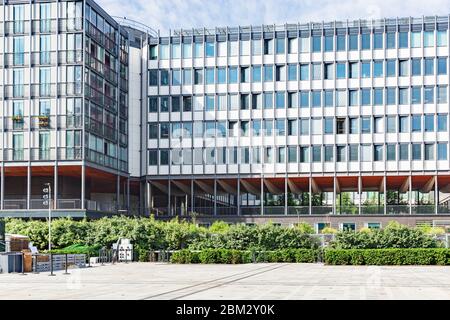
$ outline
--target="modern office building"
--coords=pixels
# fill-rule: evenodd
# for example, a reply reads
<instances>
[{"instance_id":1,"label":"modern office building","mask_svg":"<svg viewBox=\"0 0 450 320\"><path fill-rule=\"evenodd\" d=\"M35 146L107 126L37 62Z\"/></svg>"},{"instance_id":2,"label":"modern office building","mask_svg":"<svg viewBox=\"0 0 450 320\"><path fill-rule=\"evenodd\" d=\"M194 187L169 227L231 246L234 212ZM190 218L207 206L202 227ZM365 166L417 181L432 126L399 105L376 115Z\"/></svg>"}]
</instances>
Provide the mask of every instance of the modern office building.
<instances>
[{"instance_id":1,"label":"modern office building","mask_svg":"<svg viewBox=\"0 0 450 320\"><path fill-rule=\"evenodd\" d=\"M38 1L24 2L11 0L3 2L2 41L2 116L1 209L4 214L29 216L43 214L40 187L45 182L53 182L58 213L82 216L107 213L152 214L162 218L195 216L198 222L208 223L216 219L250 223L271 220L277 223L312 222L320 229L329 224L340 228L379 227L394 219L408 224L433 223L450 224L449 91L449 16L239 27L171 31L167 36L127 19L110 18L95 2Z\"/></svg>"}]
</instances>

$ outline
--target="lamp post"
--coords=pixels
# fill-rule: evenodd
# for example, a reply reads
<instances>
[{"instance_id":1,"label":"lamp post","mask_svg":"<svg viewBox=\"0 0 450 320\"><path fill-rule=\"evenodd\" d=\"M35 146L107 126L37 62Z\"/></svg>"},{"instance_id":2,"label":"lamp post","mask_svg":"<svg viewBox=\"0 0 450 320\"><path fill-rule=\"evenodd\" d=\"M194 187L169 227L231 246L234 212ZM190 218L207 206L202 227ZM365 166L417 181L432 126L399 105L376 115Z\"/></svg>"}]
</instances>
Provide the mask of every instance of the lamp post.
<instances>
[{"instance_id":1,"label":"lamp post","mask_svg":"<svg viewBox=\"0 0 450 320\"><path fill-rule=\"evenodd\" d=\"M50 253L52 247L51 246L51 184L49 183L45 183L44 186L45 186L43 190L43 199L44 199L43 203L44 205L48 204L48 249Z\"/></svg>"}]
</instances>

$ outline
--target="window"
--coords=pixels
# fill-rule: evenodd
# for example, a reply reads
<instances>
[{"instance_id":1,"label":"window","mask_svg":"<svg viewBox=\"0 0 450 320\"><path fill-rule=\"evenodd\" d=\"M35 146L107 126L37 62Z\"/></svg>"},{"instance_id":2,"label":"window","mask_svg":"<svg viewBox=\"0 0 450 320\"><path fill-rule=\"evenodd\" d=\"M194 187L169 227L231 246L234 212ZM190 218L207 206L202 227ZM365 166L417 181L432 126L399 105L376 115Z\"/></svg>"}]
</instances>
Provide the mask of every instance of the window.
<instances>
[{"instance_id":1,"label":"window","mask_svg":"<svg viewBox=\"0 0 450 320\"><path fill-rule=\"evenodd\" d=\"M427 132L434 132L434 115L433 115L428 114L424 115L424 131Z\"/></svg>"},{"instance_id":2,"label":"window","mask_svg":"<svg viewBox=\"0 0 450 320\"><path fill-rule=\"evenodd\" d=\"M192 44L188 43L184 43L183 46L183 57L184 59L191 58L192 56Z\"/></svg>"},{"instance_id":3,"label":"window","mask_svg":"<svg viewBox=\"0 0 450 320\"><path fill-rule=\"evenodd\" d=\"M373 73L373 77L376 78L383 77L383 62L381 61L374 61L373 68L374 68Z\"/></svg>"},{"instance_id":4,"label":"window","mask_svg":"<svg viewBox=\"0 0 450 320\"><path fill-rule=\"evenodd\" d=\"M234 84L238 83L238 74L237 67L229 67L228 70L228 80L229 84Z\"/></svg>"},{"instance_id":5,"label":"window","mask_svg":"<svg viewBox=\"0 0 450 320\"><path fill-rule=\"evenodd\" d=\"M152 166L156 166L158 163L158 150L149 150L149 154L148 152L149 158L149 165Z\"/></svg>"},{"instance_id":6,"label":"window","mask_svg":"<svg viewBox=\"0 0 450 320\"><path fill-rule=\"evenodd\" d=\"M284 109L285 107L285 93L283 92L277 92L276 95L276 108L279 109Z\"/></svg>"},{"instance_id":7,"label":"window","mask_svg":"<svg viewBox=\"0 0 450 320\"><path fill-rule=\"evenodd\" d=\"M429 104L434 103L434 86L427 86L425 87L424 88L424 102L425 104Z\"/></svg>"},{"instance_id":8,"label":"window","mask_svg":"<svg viewBox=\"0 0 450 320\"><path fill-rule=\"evenodd\" d=\"M301 163L305 163L309 162L309 147L301 146L300 149L300 161Z\"/></svg>"},{"instance_id":9,"label":"window","mask_svg":"<svg viewBox=\"0 0 450 320\"><path fill-rule=\"evenodd\" d=\"M358 132L358 118L349 118L349 134L357 134Z\"/></svg>"},{"instance_id":10,"label":"window","mask_svg":"<svg viewBox=\"0 0 450 320\"><path fill-rule=\"evenodd\" d=\"M324 133L327 134L333 134L333 125L334 119L332 118L324 118Z\"/></svg>"},{"instance_id":11,"label":"window","mask_svg":"<svg viewBox=\"0 0 450 320\"><path fill-rule=\"evenodd\" d=\"M293 54L297 53L298 49L298 43L297 38L289 38L288 41L288 52L289 54Z\"/></svg>"},{"instance_id":12,"label":"window","mask_svg":"<svg viewBox=\"0 0 450 320\"><path fill-rule=\"evenodd\" d=\"M361 133L371 133L371 118L369 117L361 117Z\"/></svg>"},{"instance_id":13,"label":"window","mask_svg":"<svg viewBox=\"0 0 450 320\"><path fill-rule=\"evenodd\" d=\"M348 45L348 50L350 51L354 51L358 50L358 34L351 34L353 35L349 35L348 40L349 44Z\"/></svg>"},{"instance_id":14,"label":"window","mask_svg":"<svg viewBox=\"0 0 450 320\"><path fill-rule=\"evenodd\" d=\"M447 160L447 157L448 143L439 142L438 144L437 142L437 150L438 156L437 160Z\"/></svg>"},{"instance_id":15,"label":"window","mask_svg":"<svg viewBox=\"0 0 450 320\"><path fill-rule=\"evenodd\" d=\"M332 107L334 104L333 98L334 94L333 95L333 90L325 90L324 93L324 99L323 97L324 103L324 107Z\"/></svg>"},{"instance_id":16,"label":"window","mask_svg":"<svg viewBox=\"0 0 450 320\"><path fill-rule=\"evenodd\" d=\"M285 66L276 66L276 81L285 81L286 79L286 75Z\"/></svg>"},{"instance_id":17,"label":"window","mask_svg":"<svg viewBox=\"0 0 450 320\"><path fill-rule=\"evenodd\" d=\"M313 36L312 39L312 52L321 52L321 36Z\"/></svg>"},{"instance_id":18,"label":"window","mask_svg":"<svg viewBox=\"0 0 450 320\"><path fill-rule=\"evenodd\" d=\"M202 58L203 56L203 43L195 43L194 46L194 58Z\"/></svg>"},{"instance_id":19,"label":"window","mask_svg":"<svg viewBox=\"0 0 450 320\"><path fill-rule=\"evenodd\" d=\"M261 82L261 66L253 66L252 69L252 82Z\"/></svg>"},{"instance_id":20,"label":"window","mask_svg":"<svg viewBox=\"0 0 450 320\"><path fill-rule=\"evenodd\" d=\"M314 135L320 135L323 133L322 130L322 123L321 119L317 118L313 118L311 121L311 134Z\"/></svg>"},{"instance_id":21,"label":"window","mask_svg":"<svg viewBox=\"0 0 450 320\"><path fill-rule=\"evenodd\" d=\"M157 97L150 97L148 98L149 108L149 113L156 113L158 110L158 102Z\"/></svg>"},{"instance_id":22,"label":"window","mask_svg":"<svg viewBox=\"0 0 450 320\"><path fill-rule=\"evenodd\" d=\"M412 59L411 60L411 75L414 76L420 76L421 74L421 67L422 59L420 58L414 58Z\"/></svg>"},{"instance_id":23,"label":"window","mask_svg":"<svg viewBox=\"0 0 450 320\"><path fill-rule=\"evenodd\" d=\"M447 115L445 114L438 114L437 117L437 131L440 132L447 132Z\"/></svg>"},{"instance_id":24,"label":"window","mask_svg":"<svg viewBox=\"0 0 450 320\"><path fill-rule=\"evenodd\" d=\"M149 70L149 86L157 86L158 84L158 70Z\"/></svg>"},{"instance_id":25,"label":"window","mask_svg":"<svg viewBox=\"0 0 450 320\"><path fill-rule=\"evenodd\" d=\"M401 143L400 145L399 143L399 160L401 161L405 161L409 160L409 144L405 143Z\"/></svg>"},{"instance_id":26,"label":"window","mask_svg":"<svg viewBox=\"0 0 450 320\"><path fill-rule=\"evenodd\" d=\"M301 91L303 92L300 92L300 107L303 108L309 108L309 92L305 91Z\"/></svg>"},{"instance_id":27,"label":"window","mask_svg":"<svg viewBox=\"0 0 450 320\"><path fill-rule=\"evenodd\" d=\"M156 45L151 45L150 48L149 52L150 60L157 60L157 58L158 46Z\"/></svg>"},{"instance_id":28,"label":"window","mask_svg":"<svg viewBox=\"0 0 450 320\"><path fill-rule=\"evenodd\" d=\"M361 77L364 78L370 78L371 74L371 66L370 62L362 62L361 65Z\"/></svg>"},{"instance_id":29,"label":"window","mask_svg":"<svg viewBox=\"0 0 450 320\"><path fill-rule=\"evenodd\" d=\"M188 112L192 111L192 97L190 96L184 96L183 99L183 110L184 112Z\"/></svg>"},{"instance_id":30,"label":"window","mask_svg":"<svg viewBox=\"0 0 450 320\"><path fill-rule=\"evenodd\" d=\"M339 162L345 162L346 160L346 147L344 146L337 146L336 149L336 161Z\"/></svg>"},{"instance_id":31,"label":"window","mask_svg":"<svg viewBox=\"0 0 450 320\"><path fill-rule=\"evenodd\" d=\"M291 163L297 163L297 147L295 146L289 146L288 149L288 162Z\"/></svg>"},{"instance_id":32,"label":"window","mask_svg":"<svg viewBox=\"0 0 450 320\"><path fill-rule=\"evenodd\" d=\"M399 49L406 48L408 48L408 32L399 32L398 35L398 45Z\"/></svg>"},{"instance_id":33,"label":"window","mask_svg":"<svg viewBox=\"0 0 450 320\"><path fill-rule=\"evenodd\" d=\"M246 83L250 82L250 67L241 67L241 83Z\"/></svg>"},{"instance_id":34,"label":"window","mask_svg":"<svg viewBox=\"0 0 450 320\"><path fill-rule=\"evenodd\" d=\"M264 93L264 109L272 109L273 107L273 94L271 93Z\"/></svg>"},{"instance_id":35,"label":"window","mask_svg":"<svg viewBox=\"0 0 450 320\"><path fill-rule=\"evenodd\" d=\"M409 88L399 88L399 104L401 105L405 105L409 103Z\"/></svg>"},{"instance_id":36,"label":"window","mask_svg":"<svg viewBox=\"0 0 450 320\"><path fill-rule=\"evenodd\" d=\"M252 40L252 55L261 55L261 40Z\"/></svg>"},{"instance_id":37,"label":"window","mask_svg":"<svg viewBox=\"0 0 450 320\"><path fill-rule=\"evenodd\" d=\"M183 84L186 85L191 85L192 83L192 74L191 69L184 69L183 72Z\"/></svg>"},{"instance_id":38,"label":"window","mask_svg":"<svg viewBox=\"0 0 450 320\"><path fill-rule=\"evenodd\" d=\"M422 160L421 151L421 144L419 143L413 143L412 146L412 160Z\"/></svg>"},{"instance_id":39,"label":"window","mask_svg":"<svg viewBox=\"0 0 450 320\"><path fill-rule=\"evenodd\" d=\"M346 118L336 118L336 133L339 134L345 134L346 132Z\"/></svg>"},{"instance_id":40,"label":"window","mask_svg":"<svg viewBox=\"0 0 450 320\"><path fill-rule=\"evenodd\" d=\"M194 84L196 85L203 84L203 69L195 69L194 72Z\"/></svg>"},{"instance_id":41,"label":"window","mask_svg":"<svg viewBox=\"0 0 450 320\"><path fill-rule=\"evenodd\" d=\"M158 124L156 123L149 123L149 139L158 139Z\"/></svg>"},{"instance_id":42,"label":"window","mask_svg":"<svg viewBox=\"0 0 450 320\"><path fill-rule=\"evenodd\" d=\"M177 59L181 58L181 48L180 44L172 44L172 59Z\"/></svg>"},{"instance_id":43,"label":"window","mask_svg":"<svg viewBox=\"0 0 450 320\"><path fill-rule=\"evenodd\" d=\"M336 78L339 79L345 79L346 77L346 68L345 63L340 62L342 63L336 63Z\"/></svg>"},{"instance_id":44,"label":"window","mask_svg":"<svg viewBox=\"0 0 450 320\"><path fill-rule=\"evenodd\" d=\"M312 91L311 94L312 103L312 107L321 107L321 91Z\"/></svg>"},{"instance_id":45,"label":"window","mask_svg":"<svg viewBox=\"0 0 450 320\"><path fill-rule=\"evenodd\" d=\"M321 80L321 63L313 63L312 66L312 80Z\"/></svg>"},{"instance_id":46,"label":"window","mask_svg":"<svg viewBox=\"0 0 450 320\"><path fill-rule=\"evenodd\" d=\"M215 107L214 104L215 100L215 96L213 95L209 95L205 96L205 110L208 111L214 111Z\"/></svg>"},{"instance_id":47,"label":"window","mask_svg":"<svg viewBox=\"0 0 450 320\"><path fill-rule=\"evenodd\" d=\"M334 44L333 46L334 38L334 36L330 35L329 36L325 36L324 46L324 50L325 52L329 52L333 51Z\"/></svg>"},{"instance_id":48,"label":"window","mask_svg":"<svg viewBox=\"0 0 450 320\"><path fill-rule=\"evenodd\" d=\"M205 81L207 85L210 84L214 84L214 68L206 68L205 71Z\"/></svg>"},{"instance_id":49,"label":"window","mask_svg":"<svg viewBox=\"0 0 450 320\"><path fill-rule=\"evenodd\" d=\"M309 47L310 38L308 37L301 37L300 39L299 37L300 43L300 52L305 53L310 52L310 45Z\"/></svg>"},{"instance_id":50,"label":"window","mask_svg":"<svg viewBox=\"0 0 450 320\"><path fill-rule=\"evenodd\" d=\"M371 104L371 89L361 89L361 104L362 106L366 106Z\"/></svg>"},{"instance_id":51,"label":"window","mask_svg":"<svg viewBox=\"0 0 450 320\"><path fill-rule=\"evenodd\" d=\"M288 108L297 108L298 106L298 96L296 92L289 92L288 95Z\"/></svg>"},{"instance_id":52,"label":"window","mask_svg":"<svg viewBox=\"0 0 450 320\"><path fill-rule=\"evenodd\" d=\"M437 31L437 46L440 47L447 46L447 30L441 30Z\"/></svg>"},{"instance_id":53,"label":"window","mask_svg":"<svg viewBox=\"0 0 450 320\"><path fill-rule=\"evenodd\" d=\"M425 159L426 160L434 160L434 144L430 143L425 143L424 147Z\"/></svg>"},{"instance_id":54,"label":"window","mask_svg":"<svg viewBox=\"0 0 450 320\"><path fill-rule=\"evenodd\" d=\"M295 64L289 64L288 67L288 81L297 81L297 65Z\"/></svg>"},{"instance_id":55,"label":"window","mask_svg":"<svg viewBox=\"0 0 450 320\"><path fill-rule=\"evenodd\" d=\"M412 87L411 90L411 103L414 104L420 104L421 102L421 94L422 88L420 87Z\"/></svg>"},{"instance_id":56,"label":"window","mask_svg":"<svg viewBox=\"0 0 450 320\"><path fill-rule=\"evenodd\" d=\"M325 63L324 66L324 79L327 80L332 80L334 77L334 67L333 69L334 64L332 63Z\"/></svg>"},{"instance_id":57,"label":"window","mask_svg":"<svg viewBox=\"0 0 450 320\"><path fill-rule=\"evenodd\" d=\"M264 53L265 55L269 55L273 54L273 39L264 39Z\"/></svg>"},{"instance_id":58,"label":"window","mask_svg":"<svg viewBox=\"0 0 450 320\"><path fill-rule=\"evenodd\" d=\"M309 79L309 64L300 64L300 80L303 81L308 81Z\"/></svg>"},{"instance_id":59,"label":"window","mask_svg":"<svg viewBox=\"0 0 450 320\"><path fill-rule=\"evenodd\" d=\"M383 49L383 33L374 33L373 38L373 46L374 50L379 49Z\"/></svg>"},{"instance_id":60,"label":"window","mask_svg":"<svg viewBox=\"0 0 450 320\"><path fill-rule=\"evenodd\" d=\"M277 162L280 163L285 163L285 147L278 147L277 150L278 150L277 155Z\"/></svg>"},{"instance_id":61,"label":"window","mask_svg":"<svg viewBox=\"0 0 450 320\"><path fill-rule=\"evenodd\" d=\"M374 145L374 156L373 160L376 161L382 161L383 159L383 145Z\"/></svg>"},{"instance_id":62,"label":"window","mask_svg":"<svg viewBox=\"0 0 450 320\"><path fill-rule=\"evenodd\" d=\"M358 156L359 146L357 145L349 145L348 151L349 153L348 157L350 162L357 162L359 158Z\"/></svg>"},{"instance_id":63,"label":"window","mask_svg":"<svg viewBox=\"0 0 450 320\"><path fill-rule=\"evenodd\" d=\"M419 115L412 115L411 118L411 131L414 132L421 132L421 116Z\"/></svg>"},{"instance_id":64,"label":"window","mask_svg":"<svg viewBox=\"0 0 450 320\"><path fill-rule=\"evenodd\" d=\"M361 50L370 50L370 42L371 44L370 37L370 33L366 33L361 35Z\"/></svg>"},{"instance_id":65,"label":"window","mask_svg":"<svg viewBox=\"0 0 450 320\"><path fill-rule=\"evenodd\" d=\"M386 147L386 160L389 161L396 161L396 145L394 144L387 144Z\"/></svg>"},{"instance_id":66,"label":"window","mask_svg":"<svg viewBox=\"0 0 450 320\"><path fill-rule=\"evenodd\" d=\"M176 86L177 85L181 85L181 73L179 69L173 69L172 72L172 85Z\"/></svg>"},{"instance_id":67,"label":"window","mask_svg":"<svg viewBox=\"0 0 450 320\"><path fill-rule=\"evenodd\" d=\"M214 57L215 55L215 43L213 42L207 42L206 41L205 46L206 57Z\"/></svg>"},{"instance_id":68,"label":"window","mask_svg":"<svg viewBox=\"0 0 450 320\"><path fill-rule=\"evenodd\" d=\"M439 85L437 87L437 102L438 104L447 103L447 86Z\"/></svg>"},{"instance_id":69,"label":"window","mask_svg":"<svg viewBox=\"0 0 450 320\"><path fill-rule=\"evenodd\" d=\"M279 136L285 136L286 134L285 124L285 120L283 119L277 119L276 122L276 135Z\"/></svg>"},{"instance_id":70,"label":"window","mask_svg":"<svg viewBox=\"0 0 450 320\"><path fill-rule=\"evenodd\" d=\"M389 77L395 77L396 75L396 60L386 60L386 76Z\"/></svg>"},{"instance_id":71,"label":"window","mask_svg":"<svg viewBox=\"0 0 450 320\"><path fill-rule=\"evenodd\" d=\"M347 94L346 90L336 90L336 106L339 107L345 107L347 104Z\"/></svg>"},{"instance_id":72,"label":"window","mask_svg":"<svg viewBox=\"0 0 450 320\"><path fill-rule=\"evenodd\" d=\"M386 89L386 104L389 105L395 105L396 103L396 88L393 88L391 87Z\"/></svg>"},{"instance_id":73,"label":"window","mask_svg":"<svg viewBox=\"0 0 450 320\"><path fill-rule=\"evenodd\" d=\"M309 135L309 119L300 119L300 134L303 135Z\"/></svg>"},{"instance_id":74,"label":"window","mask_svg":"<svg viewBox=\"0 0 450 320\"><path fill-rule=\"evenodd\" d=\"M424 34L424 47L433 47L434 45L434 31L424 31L423 36Z\"/></svg>"},{"instance_id":75,"label":"window","mask_svg":"<svg viewBox=\"0 0 450 320\"><path fill-rule=\"evenodd\" d=\"M277 38L276 41L276 54L284 54L285 52L285 38Z\"/></svg>"},{"instance_id":76,"label":"window","mask_svg":"<svg viewBox=\"0 0 450 320\"><path fill-rule=\"evenodd\" d=\"M426 76L430 75L434 75L434 58L425 58L424 61L424 75Z\"/></svg>"},{"instance_id":77,"label":"window","mask_svg":"<svg viewBox=\"0 0 450 320\"><path fill-rule=\"evenodd\" d=\"M361 145L361 153L360 151L361 161L364 162L371 162L372 160L372 146L370 145Z\"/></svg>"},{"instance_id":78,"label":"window","mask_svg":"<svg viewBox=\"0 0 450 320\"><path fill-rule=\"evenodd\" d=\"M354 79L358 78L358 62L350 62L349 65L349 78Z\"/></svg>"},{"instance_id":79,"label":"window","mask_svg":"<svg viewBox=\"0 0 450 320\"><path fill-rule=\"evenodd\" d=\"M160 139L168 139L169 137L170 128L169 123L160 123Z\"/></svg>"},{"instance_id":80,"label":"window","mask_svg":"<svg viewBox=\"0 0 450 320\"><path fill-rule=\"evenodd\" d=\"M225 84L226 82L226 69L225 67L221 67L217 69L217 83L220 84Z\"/></svg>"},{"instance_id":81,"label":"window","mask_svg":"<svg viewBox=\"0 0 450 320\"><path fill-rule=\"evenodd\" d=\"M269 82L273 81L273 65L265 65L264 68L264 80L265 82Z\"/></svg>"},{"instance_id":82,"label":"window","mask_svg":"<svg viewBox=\"0 0 450 320\"><path fill-rule=\"evenodd\" d=\"M402 133L407 133L408 131L408 123L409 117L407 116L399 116L399 132Z\"/></svg>"},{"instance_id":83,"label":"window","mask_svg":"<svg viewBox=\"0 0 450 320\"><path fill-rule=\"evenodd\" d=\"M296 119L288 119L288 135L291 136L297 136L298 132L297 131L297 125L298 123Z\"/></svg>"},{"instance_id":84,"label":"window","mask_svg":"<svg viewBox=\"0 0 450 320\"><path fill-rule=\"evenodd\" d=\"M396 131L396 117L394 116L387 116L386 121L386 132L389 133L395 133Z\"/></svg>"},{"instance_id":85,"label":"window","mask_svg":"<svg viewBox=\"0 0 450 320\"><path fill-rule=\"evenodd\" d=\"M373 104L376 105L382 105L383 103L383 89L381 88L376 88L374 89L373 100ZM395 100L395 92L394 94L394 102Z\"/></svg>"},{"instance_id":86,"label":"window","mask_svg":"<svg viewBox=\"0 0 450 320\"><path fill-rule=\"evenodd\" d=\"M441 57L437 58L437 74L440 75L446 75L447 73L447 58L445 57Z\"/></svg>"},{"instance_id":87,"label":"window","mask_svg":"<svg viewBox=\"0 0 450 320\"><path fill-rule=\"evenodd\" d=\"M160 58L161 60L165 60L169 59L169 45L165 44L160 44Z\"/></svg>"},{"instance_id":88,"label":"window","mask_svg":"<svg viewBox=\"0 0 450 320\"><path fill-rule=\"evenodd\" d=\"M399 75L400 77L404 77L409 75L408 71L409 69L408 60L399 60Z\"/></svg>"},{"instance_id":89,"label":"window","mask_svg":"<svg viewBox=\"0 0 450 320\"><path fill-rule=\"evenodd\" d=\"M313 147L312 145L312 161L315 162L321 162L321 146L314 145Z\"/></svg>"},{"instance_id":90,"label":"window","mask_svg":"<svg viewBox=\"0 0 450 320\"><path fill-rule=\"evenodd\" d=\"M349 106L354 106L358 105L358 90L349 90Z\"/></svg>"},{"instance_id":91,"label":"window","mask_svg":"<svg viewBox=\"0 0 450 320\"><path fill-rule=\"evenodd\" d=\"M252 94L252 109L261 109L262 107L262 95L260 94Z\"/></svg>"},{"instance_id":92,"label":"window","mask_svg":"<svg viewBox=\"0 0 450 320\"><path fill-rule=\"evenodd\" d=\"M421 39L421 32L411 32L411 47L414 48L420 48L422 46Z\"/></svg>"},{"instance_id":93,"label":"window","mask_svg":"<svg viewBox=\"0 0 450 320\"><path fill-rule=\"evenodd\" d=\"M384 132L383 128L384 120L383 122L383 117L374 117L374 133L382 133Z\"/></svg>"},{"instance_id":94,"label":"window","mask_svg":"<svg viewBox=\"0 0 450 320\"><path fill-rule=\"evenodd\" d=\"M160 100L160 112L169 112L169 97L161 97Z\"/></svg>"},{"instance_id":95,"label":"window","mask_svg":"<svg viewBox=\"0 0 450 320\"><path fill-rule=\"evenodd\" d=\"M340 52L341 51L346 51L346 36L344 35L337 35L336 38L336 51Z\"/></svg>"},{"instance_id":96,"label":"window","mask_svg":"<svg viewBox=\"0 0 450 320\"><path fill-rule=\"evenodd\" d=\"M386 49L395 49L396 45L396 41L395 32L387 32L386 35Z\"/></svg>"},{"instance_id":97,"label":"window","mask_svg":"<svg viewBox=\"0 0 450 320\"><path fill-rule=\"evenodd\" d=\"M334 160L334 147L331 145L328 145L324 146L324 161L327 162L333 162Z\"/></svg>"}]
</instances>

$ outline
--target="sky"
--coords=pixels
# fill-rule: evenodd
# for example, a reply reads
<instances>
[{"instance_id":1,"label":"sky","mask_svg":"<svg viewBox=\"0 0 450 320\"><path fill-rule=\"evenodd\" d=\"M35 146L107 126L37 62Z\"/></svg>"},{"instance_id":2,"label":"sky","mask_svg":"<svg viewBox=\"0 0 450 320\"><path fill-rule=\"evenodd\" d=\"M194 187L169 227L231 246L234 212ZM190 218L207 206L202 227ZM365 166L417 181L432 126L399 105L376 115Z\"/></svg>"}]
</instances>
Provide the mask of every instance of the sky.
<instances>
[{"instance_id":1,"label":"sky","mask_svg":"<svg viewBox=\"0 0 450 320\"><path fill-rule=\"evenodd\" d=\"M268 24L300 23L355 19L371 19L414 16L419 17L426 15L446 15L450 13L450 0L313 0L124 0L96 0L110 15L124 17L141 22L156 30L160 30L162 35L168 34L169 30L200 28L210 28L228 26L242 26Z\"/></svg>"}]
</instances>

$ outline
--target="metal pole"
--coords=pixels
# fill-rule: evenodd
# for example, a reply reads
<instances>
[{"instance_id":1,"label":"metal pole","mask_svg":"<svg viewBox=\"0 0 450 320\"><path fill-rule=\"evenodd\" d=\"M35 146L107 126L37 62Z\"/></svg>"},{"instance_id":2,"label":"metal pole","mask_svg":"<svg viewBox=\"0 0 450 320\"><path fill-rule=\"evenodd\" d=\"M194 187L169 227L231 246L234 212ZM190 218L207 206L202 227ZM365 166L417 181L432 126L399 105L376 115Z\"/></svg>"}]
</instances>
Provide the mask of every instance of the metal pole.
<instances>
[{"instance_id":1,"label":"metal pole","mask_svg":"<svg viewBox=\"0 0 450 320\"><path fill-rule=\"evenodd\" d=\"M38 274L39 273L37 268L38 256L39 255L35 255L34 258L35 258L34 261L34 269L33 273L36 274Z\"/></svg>"},{"instance_id":2,"label":"metal pole","mask_svg":"<svg viewBox=\"0 0 450 320\"><path fill-rule=\"evenodd\" d=\"M21 275L26 275L24 271L24 252L21 253L22 263L22 268L21 268L22 270Z\"/></svg>"},{"instance_id":3,"label":"metal pole","mask_svg":"<svg viewBox=\"0 0 450 320\"><path fill-rule=\"evenodd\" d=\"M66 252L65 257L65 273L63 274L68 275L71 273L68 273L68 255Z\"/></svg>"},{"instance_id":4,"label":"metal pole","mask_svg":"<svg viewBox=\"0 0 450 320\"><path fill-rule=\"evenodd\" d=\"M53 272L53 255L54 254L50 253L50 272L51 272L49 276L55 276L55 274Z\"/></svg>"}]
</instances>

